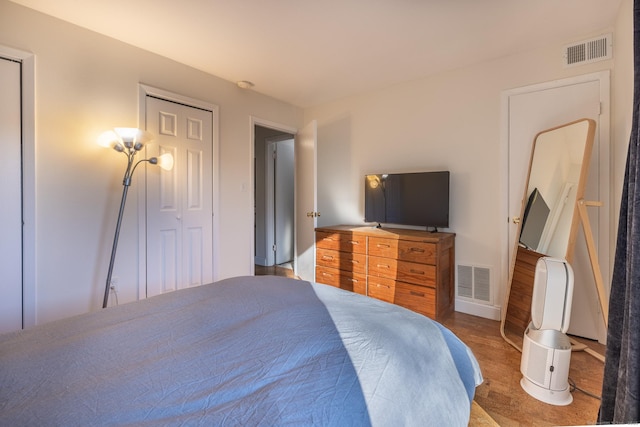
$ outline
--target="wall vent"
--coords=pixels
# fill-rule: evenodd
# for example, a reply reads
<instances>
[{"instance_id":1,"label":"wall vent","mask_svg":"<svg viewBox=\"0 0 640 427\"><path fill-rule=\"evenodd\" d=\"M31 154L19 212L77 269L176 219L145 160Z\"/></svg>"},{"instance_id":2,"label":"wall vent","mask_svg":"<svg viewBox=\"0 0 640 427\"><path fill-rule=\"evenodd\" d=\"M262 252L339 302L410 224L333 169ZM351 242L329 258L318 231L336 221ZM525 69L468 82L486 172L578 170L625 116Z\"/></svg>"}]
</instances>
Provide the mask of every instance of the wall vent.
<instances>
[{"instance_id":1,"label":"wall vent","mask_svg":"<svg viewBox=\"0 0 640 427\"><path fill-rule=\"evenodd\" d=\"M473 299L485 303L491 303L491 291L490 268L474 266L458 265L457 270L457 292L458 296Z\"/></svg>"},{"instance_id":2,"label":"wall vent","mask_svg":"<svg viewBox=\"0 0 640 427\"><path fill-rule=\"evenodd\" d=\"M564 51L563 58L565 67L570 67L595 62L612 58L612 34L608 34L601 36L564 46Z\"/></svg>"}]
</instances>

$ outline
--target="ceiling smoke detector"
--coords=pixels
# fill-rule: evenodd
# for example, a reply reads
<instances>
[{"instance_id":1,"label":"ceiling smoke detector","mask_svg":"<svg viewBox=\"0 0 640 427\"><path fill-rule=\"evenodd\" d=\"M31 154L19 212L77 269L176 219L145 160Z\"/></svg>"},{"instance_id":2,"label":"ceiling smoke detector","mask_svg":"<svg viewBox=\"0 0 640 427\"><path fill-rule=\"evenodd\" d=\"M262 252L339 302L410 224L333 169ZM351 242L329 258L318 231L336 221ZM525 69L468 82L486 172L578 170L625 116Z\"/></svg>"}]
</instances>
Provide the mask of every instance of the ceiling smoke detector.
<instances>
[{"instance_id":1,"label":"ceiling smoke detector","mask_svg":"<svg viewBox=\"0 0 640 427\"><path fill-rule=\"evenodd\" d=\"M244 80L242 80L236 82L237 86L243 89L250 89L254 87L255 86L252 82Z\"/></svg>"}]
</instances>

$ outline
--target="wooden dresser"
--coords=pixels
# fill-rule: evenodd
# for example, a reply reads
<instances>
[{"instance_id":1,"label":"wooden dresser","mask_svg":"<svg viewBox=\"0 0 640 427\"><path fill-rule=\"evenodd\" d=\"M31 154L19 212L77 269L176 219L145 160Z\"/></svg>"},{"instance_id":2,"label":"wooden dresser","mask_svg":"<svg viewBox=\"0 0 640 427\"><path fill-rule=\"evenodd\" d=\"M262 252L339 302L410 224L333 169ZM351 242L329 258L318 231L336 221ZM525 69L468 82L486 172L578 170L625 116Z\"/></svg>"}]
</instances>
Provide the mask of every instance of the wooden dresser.
<instances>
[{"instance_id":1,"label":"wooden dresser","mask_svg":"<svg viewBox=\"0 0 640 427\"><path fill-rule=\"evenodd\" d=\"M316 282L338 287L402 306L437 320L441 320L454 310L455 234L414 230L341 225L316 228Z\"/></svg>"}]
</instances>

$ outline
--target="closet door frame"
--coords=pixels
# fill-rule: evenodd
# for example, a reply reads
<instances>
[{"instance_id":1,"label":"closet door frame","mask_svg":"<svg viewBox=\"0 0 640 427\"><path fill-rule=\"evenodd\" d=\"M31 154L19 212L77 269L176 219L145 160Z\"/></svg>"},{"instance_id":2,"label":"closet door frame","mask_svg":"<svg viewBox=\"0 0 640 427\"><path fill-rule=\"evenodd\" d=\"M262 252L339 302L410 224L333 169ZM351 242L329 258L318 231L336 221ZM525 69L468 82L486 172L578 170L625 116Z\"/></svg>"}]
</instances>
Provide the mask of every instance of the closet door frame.
<instances>
[{"instance_id":1,"label":"closet door frame","mask_svg":"<svg viewBox=\"0 0 640 427\"><path fill-rule=\"evenodd\" d=\"M23 298L22 308L23 328L37 325L36 286L37 281L36 264L36 172L35 154L36 150L35 139L35 54L0 45L0 56L17 61L21 63L21 78L22 162L22 210L23 222L22 245L22 276Z\"/></svg>"}]
</instances>

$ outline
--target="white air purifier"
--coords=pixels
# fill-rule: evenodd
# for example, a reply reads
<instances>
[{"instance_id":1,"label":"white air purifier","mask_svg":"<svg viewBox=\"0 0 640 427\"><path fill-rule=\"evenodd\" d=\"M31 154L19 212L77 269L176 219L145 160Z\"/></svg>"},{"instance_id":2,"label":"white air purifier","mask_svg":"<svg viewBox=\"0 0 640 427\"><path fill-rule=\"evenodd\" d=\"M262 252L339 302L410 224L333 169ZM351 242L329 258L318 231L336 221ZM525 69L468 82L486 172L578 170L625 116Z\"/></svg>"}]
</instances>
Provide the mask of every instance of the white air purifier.
<instances>
[{"instance_id":1,"label":"white air purifier","mask_svg":"<svg viewBox=\"0 0 640 427\"><path fill-rule=\"evenodd\" d=\"M523 389L530 395L539 400L549 404L562 406L570 404L573 399L569 387L568 380L571 352L571 344L566 332L569 326L574 281L572 267L563 259L543 257L537 261L533 289L531 313L531 321L524 334L524 338L520 369L523 376L520 383Z\"/></svg>"}]
</instances>

